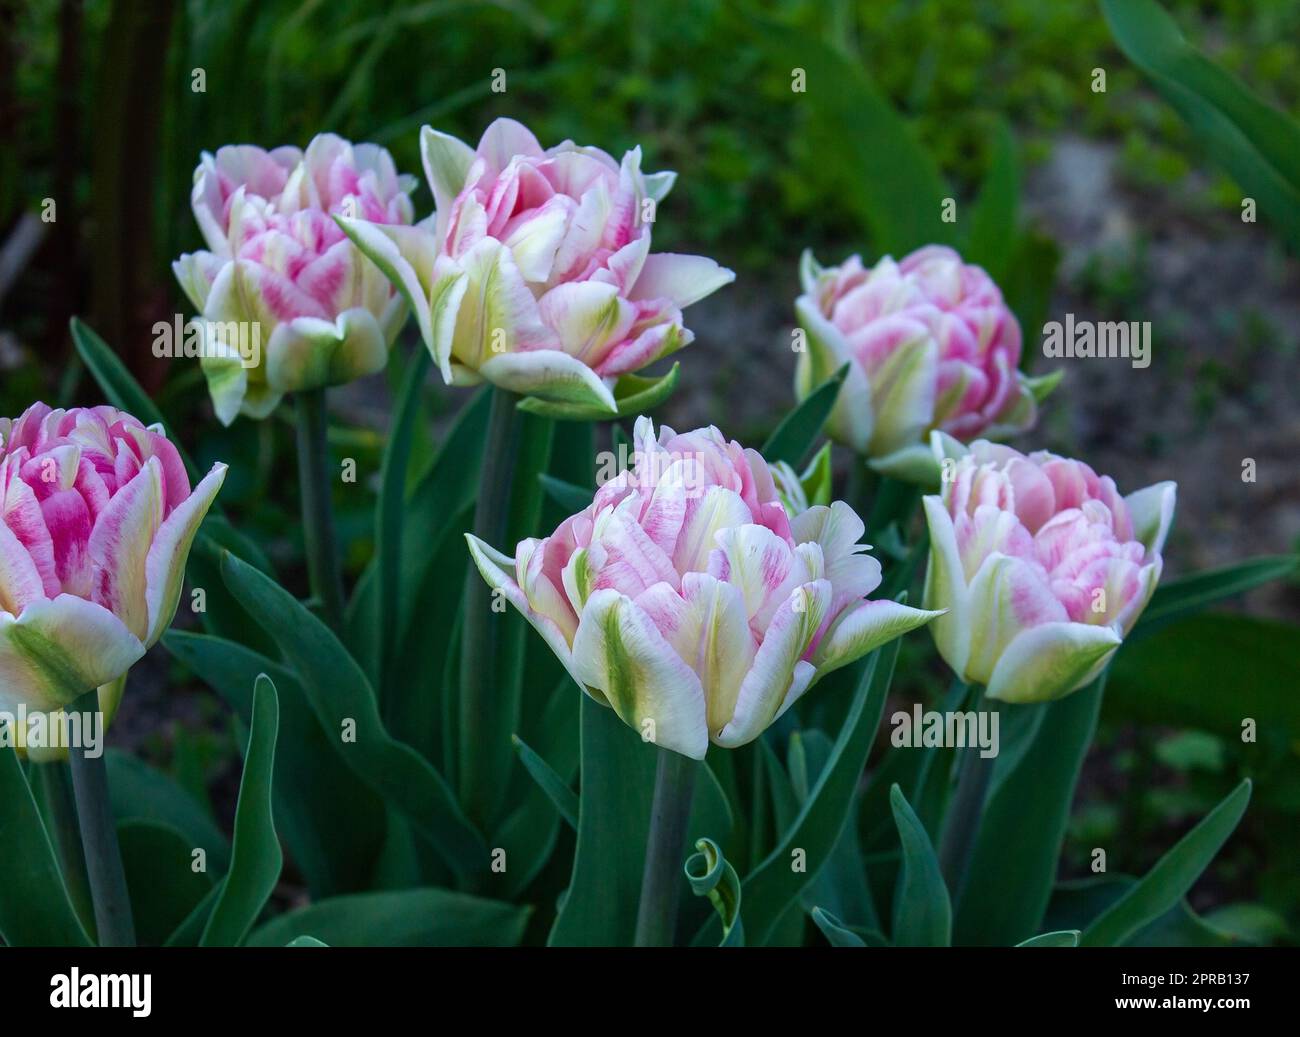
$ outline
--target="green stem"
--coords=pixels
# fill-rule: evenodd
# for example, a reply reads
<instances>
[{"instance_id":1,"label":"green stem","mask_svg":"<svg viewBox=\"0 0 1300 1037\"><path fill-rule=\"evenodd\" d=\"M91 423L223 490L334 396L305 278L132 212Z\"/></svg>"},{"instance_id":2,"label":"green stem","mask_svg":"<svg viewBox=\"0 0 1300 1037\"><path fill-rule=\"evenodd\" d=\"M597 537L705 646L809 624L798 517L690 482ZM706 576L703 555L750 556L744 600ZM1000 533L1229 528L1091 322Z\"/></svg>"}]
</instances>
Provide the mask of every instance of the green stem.
<instances>
[{"instance_id":1,"label":"green stem","mask_svg":"<svg viewBox=\"0 0 1300 1037\"><path fill-rule=\"evenodd\" d=\"M87 757L84 745L69 746L72 782L88 879L93 901L99 946L134 946L135 936L131 908L109 797L106 767L102 751L94 758ZM83 732L100 712L97 688L77 698L68 711L83 714Z\"/></svg>"},{"instance_id":2,"label":"green stem","mask_svg":"<svg viewBox=\"0 0 1300 1037\"><path fill-rule=\"evenodd\" d=\"M958 771L956 790L948 808L938 853L940 869L955 907L963 891L969 861L974 849L980 826L985 803L997 757L984 757L978 745L963 749ZM977 688L969 708L976 710L988 707L982 688Z\"/></svg>"},{"instance_id":3,"label":"green stem","mask_svg":"<svg viewBox=\"0 0 1300 1037\"><path fill-rule=\"evenodd\" d=\"M635 937L636 946L672 946L675 933L681 889L685 881L683 869L693 789L698 767L697 761L661 747L659 752Z\"/></svg>"},{"instance_id":4,"label":"green stem","mask_svg":"<svg viewBox=\"0 0 1300 1037\"><path fill-rule=\"evenodd\" d=\"M504 704L499 700L506 691L497 681L505 661L507 628L502 615L493 611L492 588L473 572L465 587L460 668L458 777L462 803L470 817L482 824L488 822L499 776L492 766L494 755L483 751L484 740L494 737L494 718ZM525 417L517 409L518 395L500 388L493 388L472 531L477 538L499 550L512 550L508 540L512 491Z\"/></svg>"},{"instance_id":5,"label":"green stem","mask_svg":"<svg viewBox=\"0 0 1300 1037\"><path fill-rule=\"evenodd\" d=\"M90 931L93 907L80 835L78 817L69 769L61 762L49 762L38 766L44 785L45 797L53 827L53 832L70 899L87 930Z\"/></svg>"},{"instance_id":6,"label":"green stem","mask_svg":"<svg viewBox=\"0 0 1300 1037\"><path fill-rule=\"evenodd\" d=\"M297 419L297 442L303 527L311 591L320 607L323 619L337 635L342 635L344 624L344 592L332 510L330 462L327 440L328 419L325 404L325 389L298 392L296 399Z\"/></svg>"}]
</instances>

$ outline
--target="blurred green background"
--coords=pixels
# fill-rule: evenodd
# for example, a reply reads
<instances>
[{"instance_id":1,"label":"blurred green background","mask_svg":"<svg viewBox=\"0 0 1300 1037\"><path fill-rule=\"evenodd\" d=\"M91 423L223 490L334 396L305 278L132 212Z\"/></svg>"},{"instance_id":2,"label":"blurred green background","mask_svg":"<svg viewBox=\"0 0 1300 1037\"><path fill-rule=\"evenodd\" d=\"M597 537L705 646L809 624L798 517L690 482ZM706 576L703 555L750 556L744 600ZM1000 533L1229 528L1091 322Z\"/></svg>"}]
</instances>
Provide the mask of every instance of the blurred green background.
<instances>
[{"instance_id":1,"label":"blurred green background","mask_svg":"<svg viewBox=\"0 0 1300 1037\"><path fill-rule=\"evenodd\" d=\"M187 311L168 264L201 240L188 208L192 171L201 151L234 142L302 145L323 129L387 145L402 170L419 174L418 129L426 122L471 141L499 114L522 119L548 145L569 137L616 153L640 143L646 169L674 168L680 177L656 224L656 249L708 253L736 270L738 281L687 315L699 339L684 355L683 387L658 416L678 426L717 422L730 435L757 442L791 404L789 339L799 251L810 246L825 263L859 250L871 261L885 248L871 171L911 175L901 152L853 118L863 90L882 98L946 178L962 219L1010 140L1017 234L1006 240L1000 277L1024 324L1027 361L1043 371L1039 327L1070 312L1096 319L1153 321L1152 367L1062 361L1067 376L1027 444L1080 455L1130 490L1165 477L1179 481L1179 514L1167 556L1170 575L1295 548L1300 532L1296 355L1300 339L1300 267L1270 224L1241 222L1242 192L1124 55L1090 0L951 0L620 3L607 0L435 2L0 0L0 248L0 414L17 414L33 400L97 402L69 344L67 318L80 313L116 348L200 457L235 461L222 500L291 569L298 552L289 430L275 420L221 430L212 420L197 365L154 360L150 327ZM1285 581L1251 593L1213 661L1154 688L1144 675L1180 656L1176 638L1157 643L1116 678L1085 773L1065 852L1064 875L1086 875L1090 847L1107 847L1111 871L1141 873L1245 773L1257 778L1257 800L1192 902L1228 929L1284 941L1300 926L1300 653L1295 636L1300 589ZM1293 0L1172 1L1165 6L1199 49L1284 113L1300 114L1300 4ZM227 715L207 694L161 695L169 660L156 652L123 711L122 730L223 810L236 767ZM388 386L380 375L339 395L337 445L373 473L386 430ZM946 679L923 638L904 644L905 694L935 696ZM340 503L351 558L368 556L372 486ZM1259 744L1242 745L1238 721L1252 707L1261 714ZM459 407L461 393L430 387L442 411ZM791 91L793 69L808 68L808 91ZM1208 622L1194 643L1216 642L1221 627ZM1257 461L1257 482L1241 481L1243 459ZM505 92L492 92L494 69L505 70ZM417 213L432 206L421 176ZM1096 68L1106 72L1105 93L1092 89ZM39 219L48 198L56 205L52 223Z\"/></svg>"}]
</instances>

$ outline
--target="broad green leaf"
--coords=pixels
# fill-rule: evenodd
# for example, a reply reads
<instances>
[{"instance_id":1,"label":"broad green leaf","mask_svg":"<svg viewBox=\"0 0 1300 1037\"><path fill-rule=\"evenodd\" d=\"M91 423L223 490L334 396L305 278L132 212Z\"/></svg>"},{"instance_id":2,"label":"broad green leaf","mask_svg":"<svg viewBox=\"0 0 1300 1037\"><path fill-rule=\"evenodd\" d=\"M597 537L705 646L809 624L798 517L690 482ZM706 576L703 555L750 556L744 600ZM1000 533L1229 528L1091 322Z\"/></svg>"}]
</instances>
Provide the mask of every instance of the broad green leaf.
<instances>
[{"instance_id":1,"label":"broad green leaf","mask_svg":"<svg viewBox=\"0 0 1300 1037\"><path fill-rule=\"evenodd\" d=\"M1137 884L1137 880L1131 876L1114 873L1061 882L1056 885L1045 918L1045 925L1084 930L1097 918ZM1244 942L1192 911L1186 900L1180 900L1176 905L1124 940L1124 945L1140 947L1219 947Z\"/></svg>"},{"instance_id":2,"label":"broad green leaf","mask_svg":"<svg viewBox=\"0 0 1300 1037\"><path fill-rule=\"evenodd\" d=\"M1112 666L1107 697L1107 716L1132 722L1160 724L1175 723L1240 738L1246 717L1255 721L1260 737L1300 738L1300 698L1294 692L1300 685L1300 660L1294 650L1300 631L1296 625L1242 615L1205 613L1181 618L1150 636L1121 647Z\"/></svg>"},{"instance_id":3,"label":"broad green leaf","mask_svg":"<svg viewBox=\"0 0 1300 1037\"><path fill-rule=\"evenodd\" d=\"M230 844L209 813L184 789L165 774L133 756L110 748L106 754L106 764L113 814L118 825L134 820L146 820L166 825L183 837L191 849L204 849L208 866L214 873L225 873L230 863Z\"/></svg>"},{"instance_id":4,"label":"broad green leaf","mask_svg":"<svg viewBox=\"0 0 1300 1037\"><path fill-rule=\"evenodd\" d=\"M1024 947L1074 947L1079 946L1080 930L1059 930L1042 934L1023 941L1015 946Z\"/></svg>"},{"instance_id":5,"label":"broad green leaf","mask_svg":"<svg viewBox=\"0 0 1300 1037\"><path fill-rule=\"evenodd\" d=\"M275 685L269 677L262 675L256 681L248 745L235 816L231 864L200 941L201 946L237 946L242 942L266 904L279 878L283 860L272 817L272 781L279 720L279 708Z\"/></svg>"},{"instance_id":6,"label":"broad green leaf","mask_svg":"<svg viewBox=\"0 0 1300 1037\"><path fill-rule=\"evenodd\" d=\"M1102 11L1122 52L1151 78L1157 89L1185 120L1211 157L1224 166L1247 195L1257 199L1261 210L1275 221L1294 249L1300 249L1300 124L1255 97L1238 79L1203 56L1189 44L1165 10L1153 0L1101 0Z\"/></svg>"},{"instance_id":7,"label":"broad green leaf","mask_svg":"<svg viewBox=\"0 0 1300 1037\"><path fill-rule=\"evenodd\" d=\"M953 942L958 945L1012 946L1042 931L1041 922L1050 897L1079 771L1094 732L1105 680L1104 675L1092 684L1048 705L1031 744L1016 767L988 797L981 826L966 873L966 884L959 903L955 905Z\"/></svg>"},{"instance_id":8,"label":"broad green leaf","mask_svg":"<svg viewBox=\"0 0 1300 1037\"><path fill-rule=\"evenodd\" d=\"M741 884L735 870L712 839L702 838L695 843L696 851L684 864L684 872L694 895L707 897L718 915L723 932L720 947L744 947L743 923L740 915L741 903Z\"/></svg>"},{"instance_id":9,"label":"broad green leaf","mask_svg":"<svg viewBox=\"0 0 1300 1037\"><path fill-rule=\"evenodd\" d=\"M268 627L298 674L302 688L325 732L356 739L342 742L339 749L348 765L390 805L401 811L461 875L485 869L489 860L481 837L465 818L445 781L419 753L389 735L379 716L375 696L358 664L349 655L332 632L285 590L241 560L229 554L223 560L223 578L247 612Z\"/></svg>"},{"instance_id":10,"label":"broad green leaf","mask_svg":"<svg viewBox=\"0 0 1300 1037\"><path fill-rule=\"evenodd\" d=\"M376 509L376 605L378 644L378 686L385 717L391 720L395 711L391 700L404 691L411 693L401 680L396 679L395 658L398 633L407 479L413 428L420 406L420 392L430 361L429 351L418 346L408 364L398 399L384 453L380 491ZM412 526L422 538L425 531Z\"/></svg>"},{"instance_id":11,"label":"broad green leaf","mask_svg":"<svg viewBox=\"0 0 1300 1037\"><path fill-rule=\"evenodd\" d=\"M73 908L48 834L14 748L0 745L0 847L4 848L0 855L0 935L9 947L32 946L85 947L91 943Z\"/></svg>"},{"instance_id":12,"label":"broad green leaf","mask_svg":"<svg viewBox=\"0 0 1300 1037\"><path fill-rule=\"evenodd\" d=\"M792 826L769 856L743 881L748 939L752 945L763 945L776 923L827 861L848 820L856 788L881 719L900 643L897 639L872 653L865 662L854 665L861 675L848 716L827 763ZM791 851L796 848L804 850L807 871L798 872L791 869Z\"/></svg>"},{"instance_id":13,"label":"broad green leaf","mask_svg":"<svg viewBox=\"0 0 1300 1037\"><path fill-rule=\"evenodd\" d=\"M891 807L902 847L903 861L899 884L894 903L892 935L893 943L898 946L947 946L951 942L952 912L948 891L941 876L937 858L929 837L897 784L890 791Z\"/></svg>"},{"instance_id":14,"label":"broad green leaf","mask_svg":"<svg viewBox=\"0 0 1300 1037\"><path fill-rule=\"evenodd\" d=\"M188 916L214 886L210 872L194 870L193 850L199 847L174 827L164 822L133 818L118 824L117 831L138 942L144 946L159 946Z\"/></svg>"},{"instance_id":15,"label":"broad green leaf","mask_svg":"<svg viewBox=\"0 0 1300 1037\"><path fill-rule=\"evenodd\" d=\"M214 907L224 892L224 879L213 885L207 894L178 926L166 940L164 946L191 947L198 946Z\"/></svg>"},{"instance_id":16,"label":"broad green leaf","mask_svg":"<svg viewBox=\"0 0 1300 1037\"><path fill-rule=\"evenodd\" d=\"M516 735L512 739L514 747L527 771L533 778L566 823L576 831L578 823L578 797L564 780L552 769L548 763Z\"/></svg>"},{"instance_id":17,"label":"broad green leaf","mask_svg":"<svg viewBox=\"0 0 1300 1037\"><path fill-rule=\"evenodd\" d=\"M582 511L592 503L593 491L583 487L568 483L542 472L539 478L543 490L548 498L565 510L567 515Z\"/></svg>"},{"instance_id":18,"label":"broad green leaf","mask_svg":"<svg viewBox=\"0 0 1300 1037\"><path fill-rule=\"evenodd\" d=\"M438 888L418 888L400 891L352 894L328 899L278 916L251 933L247 946L284 947L295 939L308 936L332 947L515 946L521 941L531 908Z\"/></svg>"},{"instance_id":19,"label":"broad green leaf","mask_svg":"<svg viewBox=\"0 0 1300 1037\"><path fill-rule=\"evenodd\" d=\"M811 910L810 915L820 931L832 947L867 947L866 941L836 917L819 907L815 907Z\"/></svg>"},{"instance_id":20,"label":"broad green leaf","mask_svg":"<svg viewBox=\"0 0 1300 1037\"><path fill-rule=\"evenodd\" d=\"M869 230L877 253L903 254L928 243L951 243L955 226L942 220L942 202L952 194L928 152L917 141L908 125L858 62L812 35L795 27L747 15L744 20L779 67L804 69L807 92L791 95L789 117L807 118L819 144L825 144L826 153L845 155L844 180L855 188L847 198Z\"/></svg>"},{"instance_id":21,"label":"broad green leaf","mask_svg":"<svg viewBox=\"0 0 1300 1037\"><path fill-rule=\"evenodd\" d=\"M1115 946L1175 906L1205 869L1235 828L1245 810L1250 797L1251 783L1246 779L1208 815L1172 847L1150 871L1102 914L1085 931L1081 939L1082 946Z\"/></svg>"},{"instance_id":22,"label":"broad green leaf","mask_svg":"<svg viewBox=\"0 0 1300 1037\"><path fill-rule=\"evenodd\" d=\"M655 747L646 743L609 708L581 694L581 792L574 864L568 892L548 940L554 946L631 946L634 936L656 764Z\"/></svg>"},{"instance_id":23,"label":"broad green leaf","mask_svg":"<svg viewBox=\"0 0 1300 1037\"><path fill-rule=\"evenodd\" d=\"M992 136L991 157L981 190L971 209L969 220L969 234L964 255L965 261L982 266L994 280L1000 282L1008 267L1017 239L1017 215L1020 187L1015 142L1009 122L999 118L996 133Z\"/></svg>"},{"instance_id":24,"label":"broad green leaf","mask_svg":"<svg viewBox=\"0 0 1300 1037\"><path fill-rule=\"evenodd\" d=\"M771 464L782 460L798 469L804 458L812 448L834 406L841 387L848 373L849 365L845 364L826 381L817 387L786 416L765 442L760 452Z\"/></svg>"},{"instance_id":25,"label":"broad green leaf","mask_svg":"<svg viewBox=\"0 0 1300 1037\"><path fill-rule=\"evenodd\" d=\"M1194 573L1163 583L1157 589L1129 640L1150 633L1182 615L1237 595L1275 579L1283 578L1295 572L1300 555L1260 556L1224 568Z\"/></svg>"},{"instance_id":26,"label":"broad green leaf","mask_svg":"<svg viewBox=\"0 0 1300 1037\"><path fill-rule=\"evenodd\" d=\"M295 674L283 665L230 641L171 629L162 640L166 648L212 688L245 723L252 723L253 687L258 674L265 673L275 682L280 709L280 728L272 787L275 825L314 899L362 888L369 882L385 833L383 802L351 769L344 756L346 747L337 733L332 737L324 731ZM228 846L220 868L224 871L229 853ZM110 754L110 778L115 776Z\"/></svg>"}]
</instances>

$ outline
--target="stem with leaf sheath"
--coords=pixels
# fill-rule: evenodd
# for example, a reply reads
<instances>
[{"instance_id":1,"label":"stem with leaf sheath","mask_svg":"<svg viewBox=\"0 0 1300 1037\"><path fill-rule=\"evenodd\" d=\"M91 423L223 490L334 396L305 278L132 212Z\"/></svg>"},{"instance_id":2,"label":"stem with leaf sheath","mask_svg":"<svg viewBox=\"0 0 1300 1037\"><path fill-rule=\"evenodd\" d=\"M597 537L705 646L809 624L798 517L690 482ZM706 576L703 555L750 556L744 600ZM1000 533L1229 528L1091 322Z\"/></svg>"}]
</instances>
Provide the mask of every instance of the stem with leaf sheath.
<instances>
[{"instance_id":1,"label":"stem with leaf sheath","mask_svg":"<svg viewBox=\"0 0 1300 1037\"><path fill-rule=\"evenodd\" d=\"M494 785L501 780L492 767L493 755L481 751L485 739L493 738L493 721L504 689L498 686L506 651L507 630L502 615L493 611L493 589L473 572L465 586L460 668L458 780L462 804L472 820L487 824L494 800ZM472 531L478 539L499 550L512 551L514 545L508 542L512 492L525 417L517 408L520 396L498 387L493 388Z\"/></svg>"},{"instance_id":2,"label":"stem with leaf sheath","mask_svg":"<svg viewBox=\"0 0 1300 1037\"><path fill-rule=\"evenodd\" d=\"M131 908L109 795L105 762L102 751L94 758L86 756L84 735L69 750L73 790L100 946L134 946L135 936ZM89 730L100 710L98 690L93 689L76 699L67 712L82 714L82 732Z\"/></svg>"},{"instance_id":3,"label":"stem with leaf sheath","mask_svg":"<svg viewBox=\"0 0 1300 1037\"><path fill-rule=\"evenodd\" d=\"M657 767L635 936L636 946L671 946L674 940L681 889L685 881L683 869L693 789L699 761L660 747Z\"/></svg>"},{"instance_id":4,"label":"stem with leaf sheath","mask_svg":"<svg viewBox=\"0 0 1300 1037\"><path fill-rule=\"evenodd\" d=\"M996 762L996 756L984 756L980 746L969 746L963 750L959 765L956 790L948 808L938 853L940 870L948 889L951 902L956 906L963 890L967 868L978 835L984 807ZM977 688L970 709L977 711L987 706L982 688Z\"/></svg>"},{"instance_id":5,"label":"stem with leaf sheath","mask_svg":"<svg viewBox=\"0 0 1300 1037\"><path fill-rule=\"evenodd\" d=\"M303 528L311 591L319 606L324 620L337 635L342 636L344 621L344 592L332 508L329 453L327 440L328 420L325 404L325 389L298 392L296 399L297 423L297 443Z\"/></svg>"}]
</instances>

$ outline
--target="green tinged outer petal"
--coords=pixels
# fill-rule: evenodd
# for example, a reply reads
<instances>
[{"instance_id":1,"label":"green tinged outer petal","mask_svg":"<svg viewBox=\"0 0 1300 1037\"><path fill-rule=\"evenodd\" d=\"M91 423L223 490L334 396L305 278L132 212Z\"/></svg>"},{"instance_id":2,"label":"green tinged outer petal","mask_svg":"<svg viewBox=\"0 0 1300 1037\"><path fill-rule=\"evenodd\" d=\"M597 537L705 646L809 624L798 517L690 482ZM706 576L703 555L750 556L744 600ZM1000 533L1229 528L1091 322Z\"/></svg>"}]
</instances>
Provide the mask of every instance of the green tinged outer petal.
<instances>
[{"instance_id":1,"label":"green tinged outer petal","mask_svg":"<svg viewBox=\"0 0 1300 1037\"><path fill-rule=\"evenodd\" d=\"M117 681L144 653L145 647L120 619L103 607L73 595L62 594L53 599L31 602L18 619L0 611L0 702L14 710L22 702L31 710L49 711L59 709L92 688Z\"/></svg>"},{"instance_id":2,"label":"green tinged outer petal","mask_svg":"<svg viewBox=\"0 0 1300 1037\"><path fill-rule=\"evenodd\" d=\"M801 401L848 362L849 370L826 426L829 435L859 453L866 453L875 425L870 384L839 330L821 314L811 296L803 295L796 302L797 321L805 333L806 350L798 354L795 381L796 396Z\"/></svg>"},{"instance_id":3,"label":"green tinged outer petal","mask_svg":"<svg viewBox=\"0 0 1300 1037\"><path fill-rule=\"evenodd\" d=\"M1176 501L1176 482L1166 481L1146 487L1127 496L1125 500L1130 512L1134 529L1134 537L1147 548L1148 556L1160 552L1172 524Z\"/></svg>"},{"instance_id":4,"label":"green tinged outer petal","mask_svg":"<svg viewBox=\"0 0 1300 1037\"><path fill-rule=\"evenodd\" d=\"M1069 622L1053 622L1031 627L1018 633L1001 653L989 680L986 693L989 698L1016 703L1042 702L1060 698L1090 682L1105 664L1121 642L1120 636L1111 627Z\"/></svg>"},{"instance_id":5,"label":"green tinged outer petal","mask_svg":"<svg viewBox=\"0 0 1300 1037\"><path fill-rule=\"evenodd\" d=\"M357 378L378 372L386 366L388 354L386 336L378 321L367 309L355 308L343 311L334 322L310 317L300 317L278 326L268 341L265 361L267 384L280 394L349 383Z\"/></svg>"},{"instance_id":6,"label":"green tinged outer petal","mask_svg":"<svg viewBox=\"0 0 1300 1037\"><path fill-rule=\"evenodd\" d=\"M882 645L941 616L942 612L917 609L889 600L870 600L862 603L839 618L823 637L817 648L813 661L817 668L814 681L831 672L853 662Z\"/></svg>"},{"instance_id":7,"label":"green tinged outer petal","mask_svg":"<svg viewBox=\"0 0 1300 1037\"><path fill-rule=\"evenodd\" d=\"M596 373L583 362L559 350L536 350L528 352L503 353L492 356L480 366L479 373L491 383L518 393L556 402L605 408L612 417L618 413L618 406L612 391Z\"/></svg>"},{"instance_id":8,"label":"green tinged outer petal","mask_svg":"<svg viewBox=\"0 0 1300 1037\"><path fill-rule=\"evenodd\" d=\"M147 648L156 643L173 618L180 598L188 556L195 536L224 481L227 469L225 464L217 463L186 499L169 514L155 535L145 563L148 633L145 642Z\"/></svg>"},{"instance_id":9,"label":"green tinged outer petal","mask_svg":"<svg viewBox=\"0 0 1300 1037\"><path fill-rule=\"evenodd\" d=\"M951 669L959 675L964 675L970 652L971 624L969 593L957 546L955 529L940 496L925 496L923 502L930 538L930 552L922 600L923 608L930 610L948 610L942 615L936 616L929 626L939 652Z\"/></svg>"},{"instance_id":10,"label":"green tinged outer petal","mask_svg":"<svg viewBox=\"0 0 1300 1037\"><path fill-rule=\"evenodd\" d=\"M594 592L585 605L573 646L574 667L584 683L600 689L621 719L644 737L651 733L655 744L695 759L704 759L708 745L705 696L698 677L681 659L646 615L631 599L609 588Z\"/></svg>"}]
</instances>

